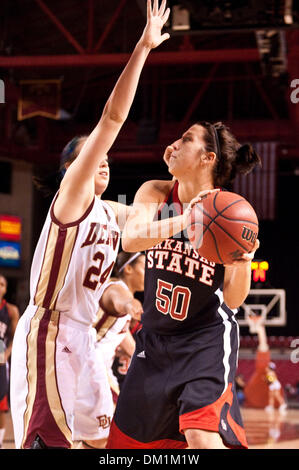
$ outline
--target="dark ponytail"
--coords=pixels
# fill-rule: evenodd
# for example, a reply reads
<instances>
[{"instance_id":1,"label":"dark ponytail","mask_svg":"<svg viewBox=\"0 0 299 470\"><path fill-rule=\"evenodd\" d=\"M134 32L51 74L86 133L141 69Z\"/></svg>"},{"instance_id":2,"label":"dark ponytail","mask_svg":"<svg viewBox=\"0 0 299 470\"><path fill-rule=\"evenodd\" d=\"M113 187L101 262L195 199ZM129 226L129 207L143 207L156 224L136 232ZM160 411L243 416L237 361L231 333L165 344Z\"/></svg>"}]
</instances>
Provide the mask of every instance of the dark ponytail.
<instances>
[{"instance_id":1,"label":"dark ponytail","mask_svg":"<svg viewBox=\"0 0 299 470\"><path fill-rule=\"evenodd\" d=\"M42 193L44 197L53 197L58 190L66 170L65 166L67 163L71 163L75 160L79 153L80 148L80 144L87 139L87 136L76 136L67 143L62 152L60 156L60 163L59 168L55 171L50 173L37 175L33 175L33 182L36 188Z\"/></svg>"},{"instance_id":2,"label":"dark ponytail","mask_svg":"<svg viewBox=\"0 0 299 470\"><path fill-rule=\"evenodd\" d=\"M254 149L251 144L245 144L240 146L236 153L236 158L235 163L236 173L245 174L251 172L254 167L261 162L259 156Z\"/></svg>"},{"instance_id":3,"label":"dark ponytail","mask_svg":"<svg viewBox=\"0 0 299 470\"><path fill-rule=\"evenodd\" d=\"M257 164L261 165L261 161L260 158L252 146L253 145L247 144L241 145L236 139L230 131L228 127L221 122L213 123L205 122L198 122L197 124L205 128L205 136L206 152L215 152L217 158L215 167L214 168L214 182L215 186L223 186L230 185L234 180L238 174L246 174L252 171Z\"/></svg>"}]
</instances>

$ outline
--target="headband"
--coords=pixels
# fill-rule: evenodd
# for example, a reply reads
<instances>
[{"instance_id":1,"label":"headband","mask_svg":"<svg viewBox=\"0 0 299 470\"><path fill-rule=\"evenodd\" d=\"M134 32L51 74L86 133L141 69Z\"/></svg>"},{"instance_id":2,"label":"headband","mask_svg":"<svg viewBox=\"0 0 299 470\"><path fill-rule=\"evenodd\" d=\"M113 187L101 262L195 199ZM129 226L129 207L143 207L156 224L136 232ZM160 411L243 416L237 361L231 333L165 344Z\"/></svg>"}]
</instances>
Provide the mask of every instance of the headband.
<instances>
[{"instance_id":1,"label":"headband","mask_svg":"<svg viewBox=\"0 0 299 470\"><path fill-rule=\"evenodd\" d=\"M60 160L60 164L63 165L67 162L70 156L73 152L75 149L80 138L79 136L76 136L67 143L63 150L61 154Z\"/></svg>"},{"instance_id":2,"label":"headband","mask_svg":"<svg viewBox=\"0 0 299 470\"><path fill-rule=\"evenodd\" d=\"M124 263L118 271L119 273L122 272L125 267L126 266L136 259L138 257L143 254L140 252L138 252L136 253Z\"/></svg>"},{"instance_id":3,"label":"headband","mask_svg":"<svg viewBox=\"0 0 299 470\"><path fill-rule=\"evenodd\" d=\"M219 158L221 157L221 153L219 140L218 135L217 129L213 124L212 126L214 131L215 141L216 141L217 155L215 155Z\"/></svg>"}]
</instances>

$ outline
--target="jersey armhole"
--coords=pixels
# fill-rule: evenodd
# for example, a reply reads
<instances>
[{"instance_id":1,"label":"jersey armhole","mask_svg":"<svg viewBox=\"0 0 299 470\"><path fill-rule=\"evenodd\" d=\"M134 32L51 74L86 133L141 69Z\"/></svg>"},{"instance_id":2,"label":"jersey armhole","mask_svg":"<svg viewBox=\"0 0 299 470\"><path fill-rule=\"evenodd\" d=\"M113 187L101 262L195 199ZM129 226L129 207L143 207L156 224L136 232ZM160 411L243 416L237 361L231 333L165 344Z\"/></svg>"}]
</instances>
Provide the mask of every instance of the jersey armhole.
<instances>
[{"instance_id":1,"label":"jersey armhole","mask_svg":"<svg viewBox=\"0 0 299 470\"><path fill-rule=\"evenodd\" d=\"M56 217L54 213L54 205L56 200L58 196L58 191L52 202L50 210L50 216L53 223L54 223L62 229L79 225L89 214L93 208L95 201L96 196L95 195L93 199L89 206L81 217L75 221L70 223L64 224L59 221Z\"/></svg>"},{"instance_id":2,"label":"jersey armhole","mask_svg":"<svg viewBox=\"0 0 299 470\"><path fill-rule=\"evenodd\" d=\"M177 189L178 185L178 182L179 181L175 180L173 185L168 193L165 197L164 201L162 202L161 202L155 217L154 220L158 220L159 217L164 207L167 203L169 199L170 195L174 193L176 187Z\"/></svg>"}]
</instances>

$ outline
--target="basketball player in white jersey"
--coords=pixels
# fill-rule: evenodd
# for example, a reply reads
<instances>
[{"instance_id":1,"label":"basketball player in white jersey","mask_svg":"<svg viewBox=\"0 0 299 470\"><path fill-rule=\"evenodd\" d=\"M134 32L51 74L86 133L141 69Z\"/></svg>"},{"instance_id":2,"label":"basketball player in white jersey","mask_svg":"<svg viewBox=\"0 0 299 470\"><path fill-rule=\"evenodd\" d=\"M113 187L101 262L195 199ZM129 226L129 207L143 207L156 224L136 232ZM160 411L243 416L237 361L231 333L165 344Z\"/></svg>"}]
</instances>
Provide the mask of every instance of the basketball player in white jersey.
<instances>
[{"instance_id":1,"label":"basketball player in white jersey","mask_svg":"<svg viewBox=\"0 0 299 470\"><path fill-rule=\"evenodd\" d=\"M74 419L81 404L76 401L78 380L84 364L89 363L89 376L84 379L90 383L89 404L84 410L85 420L82 424L81 437L91 441L105 438L99 431L99 420L95 412L105 392L100 390L101 382L98 378L95 350L94 330L92 329L104 285L111 272L118 250L120 234L115 212L109 205L96 196L104 192L109 182L109 169L106 156L126 119L135 94L141 71L151 49L156 47L170 36L160 33L169 15L165 0L159 5L158 0L147 0L147 23L142 35L106 104L99 122L84 143L78 156L68 169L63 179L58 193L52 203L38 242L32 263L30 283L30 303L19 321L13 344L11 378L11 406L16 448L71 448L73 443ZM103 431L108 435L109 429ZM80 425L77 420L78 432Z\"/></svg>"},{"instance_id":2,"label":"basketball player in white jersey","mask_svg":"<svg viewBox=\"0 0 299 470\"><path fill-rule=\"evenodd\" d=\"M132 318L139 320L143 311L141 302L133 296L137 291L142 292L144 288L145 255L139 252L135 254L120 252L117 258L116 264L119 268L116 273L118 277L111 277L104 287L104 291L100 300L100 307L94 327L96 331L97 340L96 345L96 350L98 357L98 362L105 365L105 373L102 374L102 383L101 390L106 390L106 395L102 396L101 407L97 410L99 422L104 429L110 427L110 417L107 411L114 407L113 403L116 403L119 393L119 386L118 381L113 373L112 368L114 358L117 347L121 345L129 357L133 355L135 348L135 341L129 329ZM85 400L89 395L89 385L86 381L84 371L80 377L78 388L77 400L81 402L80 412L83 412ZM75 415L75 440L79 440L80 436L76 435L77 424L76 419L85 420L84 412L82 416ZM92 447L89 441L82 441L79 447L88 448ZM88 369L87 362L84 369Z\"/></svg>"}]
</instances>

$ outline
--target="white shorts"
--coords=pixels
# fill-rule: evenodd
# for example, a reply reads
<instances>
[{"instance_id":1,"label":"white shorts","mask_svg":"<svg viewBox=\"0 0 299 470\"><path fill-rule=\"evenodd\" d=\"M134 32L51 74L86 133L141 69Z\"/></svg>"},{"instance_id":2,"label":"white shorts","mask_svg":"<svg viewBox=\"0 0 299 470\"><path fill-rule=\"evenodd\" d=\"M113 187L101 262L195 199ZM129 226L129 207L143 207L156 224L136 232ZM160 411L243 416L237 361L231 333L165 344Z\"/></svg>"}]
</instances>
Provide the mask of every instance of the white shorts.
<instances>
[{"instance_id":1,"label":"white shorts","mask_svg":"<svg viewBox=\"0 0 299 470\"><path fill-rule=\"evenodd\" d=\"M95 335L93 329L70 319L63 314L30 305L20 319L14 336L11 365L11 408L16 448L30 448L32 442L38 433L47 446L71 448L74 440L84 439L93 440L107 438L113 411L113 405L104 362L95 349ZM88 387L88 393L84 397L80 392L80 385L83 381Z\"/></svg>"},{"instance_id":2,"label":"white shorts","mask_svg":"<svg viewBox=\"0 0 299 470\"><path fill-rule=\"evenodd\" d=\"M279 381L277 380L274 381L274 382L269 385L269 389L270 391L279 390L281 389L281 385Z\"/></svg>"}]
</instances>

